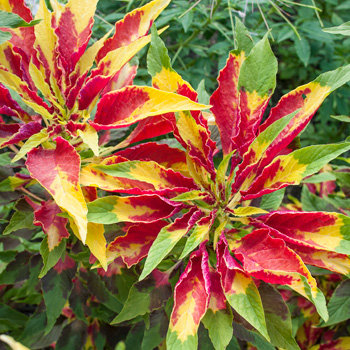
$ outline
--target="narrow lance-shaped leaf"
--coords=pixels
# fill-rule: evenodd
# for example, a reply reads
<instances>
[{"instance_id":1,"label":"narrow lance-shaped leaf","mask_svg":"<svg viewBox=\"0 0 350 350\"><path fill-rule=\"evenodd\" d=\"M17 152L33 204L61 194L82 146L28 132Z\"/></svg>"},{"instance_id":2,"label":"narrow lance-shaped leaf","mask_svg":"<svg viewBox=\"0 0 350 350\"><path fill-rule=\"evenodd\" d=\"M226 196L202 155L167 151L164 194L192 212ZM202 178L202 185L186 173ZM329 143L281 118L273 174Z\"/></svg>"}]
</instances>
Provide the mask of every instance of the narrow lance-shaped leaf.
<instances>
[{"instance_id":1,"label":"narrow lance-shaped leaf","mask_svg":"<svg viewBox=\"0 0 350 350\"><path fill-rule=\"evenodd\" d=\"M149 72L152 77L152 85L157 88L161 90L183 94L182 92L187 90L187 97L193 96L196 101L197 94L190 84L181 78L181 76L172 68L171 63L170 57L168 55L168 51L164 43L160 38L157 32L155 25L153 25L151 31L152 34L151 39L151 44L148 52L147 59L147 67Z\"/></svg>"},{"instance_id":2,"label":"narrow lance-shaped leaf","mask_svg":"<svg viewBox=\"0 0 350 350\"><path fill-rule=\"evenodd\" d=\"M104 89L108 88L109 84L113 84L113 80L116 76L116 72L120 72L135 54L150 42L150 35L139 38L132 42L127 46L123 46L110 52L100 61L98 65L91 73L79 92L78 103L79 110L86 110L90 113L94 108L100 94ZM71 109L74 106L75 102L74 96L70 96Z\"/></svg>"},{"instance_id":3,"label":"narrow lance-shaped leaf","mask_svg":"<svg viewBox=\"0 0 350 350\"><path fill-rule=\"evenodd\" d=\"M129 147L121 151L117 152L116 156L117 155L127 158L129 160L135 160L154 161L163 166L180 172L186 176L188 174L186 162L186 154L184 151L177 148L170 147L166 144L159 144L155 142L148 142L137 145L133 147ZM173 156L169 158L169 152Z\"/></svg>"},{"instance_id":4,"label":"narrow lance-shaped leaf","mask_svg":"<svg viewBox=\"0 0 350 350\"><path fill-rule=\"evenodd\" d=\"M57 36L57 44L56 49L59 54L59 60L64 69L68 74L73 71L76 64L86 48L91 35L91 30L93 23L93 18L98 0L79 0L81 1L70 0L64 7L62 12L60 14L55 32ZM72 33L73 31L75 35L70 35L67 33Z\"/></svg>"},{"instance_id":5,"label":"narrow lance-shaped leaf","mask_svg":"<svg viewBox=\"0 0 350 350\"><path fill-rule=\"evenodd\" d=\"M243 161L239 165L239 167L236 173L235 181L232 188L238 189L236 188L246 189L251 183L255 178L257 173L260 168L259 163L261 159L264 155L266 150L276 138L288 124L295 115L297 113L293 111L293 113L278 120L267 128L257 136L254 140L250 145L247 151L243 157Z\"/></svg>"},{"instance_id":6,"label":"narrow lance-shaped leaf","mask_svg":"<svg viewBox=\"0 0 350 350\"><path fill-rule=\"evenodd\" d=\"M129 268L140 261L147 256L150 248L162 228L167 225L167 221L159 220L149 224L144 223L138 224L127 224L123 229L127 234L118 237L107 246L107 257L108 261L112 261L119 256L123 259L124 262Z\"/></svg>"},{"instance_id":7,"label":"narrow lance-shaped leaf","mask_svg":"<svg viewBox=\"0 0 350 350\"><path fill-rule=\"evenodd\" d=\"M263 308L260 296L257 288L253 280L242 268L230 254L225 236L223 234L217 246L217 269L221 277L221 284L227 300L234 310L239 314L263 335L268 340L270 339L267 331Z\"/></svg>"},{"instance_id":8,"label":"narrow lance-shaped leaf","mask_svg":"<svg viewBox=\"0 0 350 350\"><path fill-rule=\"evenodd\" d=\"M96 187L107 191L134 194L149 194L162 193L163 191L156 191L153 185L142 181L136 180L131 180L124 177L120 178L106 174L105 172L96 168L98 166L116 164L127 161L127 159L123 157L119 156L112 156L104 159L97 164L91 163L82 168L81 173L80 181L81 185L85 186Z\"/></svg>"},{"instance_id":9,"label":"narrow lance-shaped leaf","mask_svg":"<svg viewBox=\"0 0 350 350\"><path fill-rule=\"evenodd\" d=\"M2 148L11 144L15 144L28 138L37 133L39 133L42 128L41 124L37 122L31 122L24 124L0 124L0 147Z\"/></svg>"},{"instance_id":10,"label":"narrow lance-shaped leaf","mask_svg":"<svg viewBox=\"0 0 350 350\"><path fill-rule=\"evenodd\" d=\"M176 125L175 136L178 140L187 150L188 154L187 159L190 160L196 168L195 172L203 174L202 179L206 177L203 181L204 185L208 185L209 181L215 179L215 170L213 162L213 155L216 149L215 143L210 138L209 131L204 126L197 122L191 113L186 111L181 113L176 113ZM192 176L194 175L192 171Z\"/></svg>"},{"instance_id":11,"label":"narrow lance-shaped leaf","mask_svg":"<svg viewBox=\"0 0 350 350\"><path fill-rule=\"evenodd\" d=\"M195 210L197 209L193 208L190 210L180 218L176 218L174 222L162 228L150 249L147 257L145 263L144 268L140 276L140 280L144 279L151 271L155 269L158 265L173 248L180 239L189 231L201 214L200 210Z\"/></svg>"},{"instance_id":12,"label":"narrow lance-shaped leaf","mask_svg":"<svg viewBox=\"0 0 350 350\"><path fill-rule=\"evenodd\" d=\"M320 170L324 165L344 152L350 149L350 142L344 142L344 143L324 145L318 145L306 147L295 151L288 155L283 155L276 158L270 165L266 167L247 190L242 192L244 200L255 198L274 191L292 184L299 184L302 180L305 177L313 174Z\"/></svg>"},{"instance_id":13,"label":"narrow lance-shaped leaf","mask_svg":"<svg viewBox=\"0 0 350 350\"><path fill-rule=\"evenodd\" d=\"M287 246L293 250L302 259L305 264L316 266L325 269L338 273L349 276L350 272L350 259L346 254L342 254L331 251L319 249L304 245L299 243L299 244L287 242Z\"/></svg>"},{"instance_id":14,"label":"narrow lance-shaped leaf","mask_svg":"<svg viewBox=\"0 0 350 350\"><path fill-rule=\"evenodd\" d=\"M196 187L195 183L190 179L186 178L179 173L174 172L172 169L167 169L155 162L151 161L129 161L123 162L117 164L96 166L97 169L100 170L109 175L120 178L125 178L133 180L142 181L151 184L156 190L167 189L177 189L182 192L191 189L195 189Z\"/></svg>"},{"instance_id":15,"label":"narrow lance-shaped leaf","mask_svg":"<svg viewBox=\"0 0 350 350\"><path fill-rule=\"evenodd\" d=\"M256 230L242 238L237 249L235 249L234 254L243 264L244 268L250 275L263 280L268 283L287 285L310 300L314 303L320 316L324 319L328 319L328 315L324 296L317 286L316 280L313 278L300 257L287 247L282 239L272 238L269 234L269 230L265 229Z\"/></svg>"},{"instance_id":16,"label":"narrow lance-shaped leaf","mask_svg":"<svg viewBox=\"0 0 350 350\"><path fill-rule=\"evenodd\" d=\"M269 214L260 216L258 221L270 228L274 229L274 235L283 239L288 242L334 252L350 255L350 218L344 215L337 213L311 212L274 212Z\"/></svg>"},{"instance_id":17,"label":"narrow lance-shaped leaf","mask_svg":"<svg viewBox=\"0 0 350 350\"><path fill-rule=\"evenodd\" d=\"M263 114L276 85L277 61L271 49L266 34L265 37L254 46L249 55L243 63L240 71L238 83L240 116L239 131L237 136L233 137L233 140L240 150L241 156L246 151L247 147L254 139Z\"/></svg>"},{"instance_id":18,"label":"narrow lance-shaped leaf","mask_svg":"<svg viewBox=\"0 0 350 350\"><path fill-rule=\"evenodd\" d=\"M23 145L19 151L12 160L11 162L15 162L23 158L27 153L47 140L48 138L47 130L45 129L44 129L39 132L30 136L27 140Z\"/></svg>"},{"instance_id":19,"label":"narrow lance-shaped leaf","mask_svg":"<svg viewBox=\"0 0 350 350\"><path fill-rule=\"evenodd\" d=\"M154 21L162 11L170 2L170 0L154 0L144 6L134 10L126 15L122 20L118 21L115 25L115 34L105 42L98 54L97 59L98 62L109 52L122 46L126 46L135 40L145 35Z\"/></svg>"},{"instance_id":20,"label":"narrow lance-shaped leaf","mask_svg":"<svg viewBox=\"0 0 350 350\"><path fill-rule=\"evenodd\" d=\"M332 92L350 80L350 65L339 68L333 71L327 72L322 74L313 81L297 88L282 97L276 107L271 109L270 115L260 128L260 133L277 120L285 116L298 110L298 112L283 131L274 141L267 151L266 156L262 165L264 166L270 162L275 156L291 143L296 136L306 127L325 98Z\"/></svg>"},{"instance_id":21,"label":"narrow lance-shaped leaf","mask_svg":"<svg viewBox=\"0 0 350 350\"><path fill-rule=\"evenodd\" d=\"M230 53L225 66L220 72L218 79L219 87L213 94L210 99L210 104L213 106L211 110L215 117L215 120L219 130L221 138L223 152L225 156L232 151L234 146L231 138L238 134L240 121L239 101L238 82L239 74L242 64L245 59L245 53L234 51Z\"/></svg>"},{"instance_id":22,"label":"narrow lance-shaped leaf","mask_svg":"<svg viewBox=\"0 0 350 350\"><path fill-rule=\"evenodd\" d=\"M179 258L179 259L183 259L185 257L197 247L200 243L209 239L209 232L212 226L216 216L216 211L212 211L209 215L202 218L193 226L193 229L188 237L184 248Z\"/></svg>"},{"instance_id":23,"label":"narrow lance-shaped leaf","mask_svg":"<svg viewBox=\"0 0 350 350\"><path fill-rule=\"evenodd\" d=\"M120 222L152 222L170 217L180 209L179 204L173 204L169 201L157 195L141 195L139 196L131 196L127 197L111 196L100 198L88 204L88 220L91 222L109 224Z\"/></svg>"},{"instance_id":24,"label":"narrow lance-shaped leaf","mask_svg":"<svg viewBox=\"0 0 350 350\"><path fill-rule=\"evenodd\" d=\"M174 92L189 98L193 101L197 101L197 94L188 82L184 81L179 74L172 69L169 57L165 46L158 34L154 25L152 27L151 45L147 57L147 62L148 70L152 77L152 86L158 89L169 92ZM150 117L143 120L139 123L127 139L122 142L123 147L130 143L142 140L147 138L159 136L173 131L173 122L175 118L173 113L169 113L165 115Z\"/></svg>"},{"instance_id":25,"label":"narrow lance-shaped leaf","mask_svg":"<svg viewBox=\"0 0 350 350\"><path fill-rule=\"evenodd\" d=\"M197 333L200 321L206 312L209 303L210 291L210 282L208 260L208 254L203 243L200 249L193 253L186 268L175 287L174 298L174 305L170 320L166 342L168 350L196 350L198 342Z\"/></svg>"},{"instance_id":26,"label":"narrow lance-shaped leaf","mask_svg":"<svg viewBox=\"0 0 350 350\"><path fill-rule=\"evenodd\" d=\"M103 96L98 105L94 121L90 123L98 130L103 130L124 127L132 124L148 117L171 112L176 112L186 110L201 110L209 107L192 101L186 97L172 93L144 86L134 86L132 87L126 87L118 91L108 93Z\"/></svg>"},{"instance_id":27,"label":"narrow lance-shaped leaf","mask_svg":"<svg viewBox=\"0 0 350 350\"><path fill-rule=\"evenodd\" d=\"M34 149L28 153L26 165L32 177L38 181L52 196L58 206L67 211L74 221L78 229L80 239L85 242L87 231L87 208L82 191L79 184L80 162L80 158L74 148L67 141L60 137L56 139L56 149Z\"/></svg>"}]
</instances>

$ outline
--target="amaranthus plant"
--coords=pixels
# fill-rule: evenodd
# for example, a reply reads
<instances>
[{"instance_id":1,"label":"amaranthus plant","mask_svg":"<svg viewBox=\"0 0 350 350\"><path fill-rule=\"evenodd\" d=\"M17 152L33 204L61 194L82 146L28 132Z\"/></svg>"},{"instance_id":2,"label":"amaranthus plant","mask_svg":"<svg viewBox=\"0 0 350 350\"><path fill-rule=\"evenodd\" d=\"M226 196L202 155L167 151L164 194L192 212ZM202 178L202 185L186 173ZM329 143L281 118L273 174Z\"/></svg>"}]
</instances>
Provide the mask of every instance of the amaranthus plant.
<instances>
[{"instance_id":1,"label":"amaranthus plant","mask_svg":"<svg viewBox=\"0 0 350 350\"><path fill-rule=\"evenodd\" d=\"M106 268L105 243L102 226L92 224L88 226L86 201L79 183L80 163L90 148L97 157L99 153L98 132L88 123L99 100L109 118L138 115L147 116L170 111L204 108L182 96L144 86L130 86L136 73L136 66L129 63L130 59L151 40L147 33L151 25L170 0L155 0L127 15L115 25L115 33L110 37L111 32L88 47L91 37L97 0L90 1L71 0L65 5L55 0L50 1L51 12L45 2L41 0L35 19L38 24L34 27L8 29L12 34L11 40L0 45L0 112L7 117L0 123L1 147L9 147L17 153L11 161L16 162L27 155L26 167L30 175L19 173L7 179L10 190L19 189L29 195L32 200L27 199L35 211L35 224L40 225L46 234L49 252L56 248L63 238L70 237L66 227L69 219L78 238L87 244ZM34 18L22 0L2 0L0 4L0 9L14 13L22 17L24 21L31 22ZM38 202L24 186L39 182L53 198L47 201ZM8 88L19 96L23 104L30 108L31 112L24 110L12 97ZM117 108L118 112L113 115L109 115L108 108ZM57 214L67 215L60 218Z\"/></svg>"},{"instance_id":2,"label":"amaranthus plant","mask_svg":"<svg viewBox=\"0 0 350 350\"><path fill-rule=\"evenodd\" d=\"M311 301L324 321L328 318L325 299L305 264L313 265L343 274L350 273L350 239L350 219L342 214L319 212L267 211L275 208L271 201L280 195L277 191L289 185L296 185L342 153L350 149L350 143L319 145L293 150L293 140L305 128L324 99L335 89L350 80L350 65L321 75L310 83L299 87L282 97L262 124L262 118L276 84L277 63L266 37L254 46L242 23L237 22L237 49L230 53L226 65L219 75L219 86L210 99L212 115L192 111L161 115L146 119L140 115L110 120L111 109L100 103L93 125L101 129L119 128L141 121L134 132L121 146L171 131L183 149L173 148L153 142L144 143L121 151L96 163L92 162L81 169L81 185L97 187L107 191L129 194L105 196L89 203L88 221L106 225L123 222L124 235L118 237L107 246L107 254L110 261L120 255L129 267L146 257L140 279L144 279L158 266L169 275L180 266L185 266L174 288L174 304L166 340L168 349L196 349L198 325L203 322L216 349L225 349L232 336L232 311L260 333L266 339L280 347L297 348L285 314L271 314L268 301L259 294L258 281L287 286ZM151 46L148 57L148 67L154 87L184 95L196 101L197 92L172 69L166 49L153 27ZM207 121L214 119L220 133L223 157L218 166L214 167L214 157L219 151L211 139ZM133 308L134 294L130 292L130 298L114 321L116 323L131 319L141 313ZM287 329L282 337L276 329L276 323ZM265 208L258 205L259 197L264 198ZM164 277L158 281L156 285L163 283ZM271 323L271 317L280 320Z\"/></svg>"}]
</instances>

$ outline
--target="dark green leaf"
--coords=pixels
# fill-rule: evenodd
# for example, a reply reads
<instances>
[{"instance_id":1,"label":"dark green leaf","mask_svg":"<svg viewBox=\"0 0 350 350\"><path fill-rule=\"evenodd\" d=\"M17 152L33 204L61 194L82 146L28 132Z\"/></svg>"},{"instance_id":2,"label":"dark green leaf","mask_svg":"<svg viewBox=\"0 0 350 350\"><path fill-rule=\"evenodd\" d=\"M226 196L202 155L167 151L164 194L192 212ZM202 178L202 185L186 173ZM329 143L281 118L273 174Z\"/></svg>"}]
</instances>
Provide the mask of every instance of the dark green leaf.
<instances>
[{"instance_id":1,"label":"dark green leaf","mask_svg":"<svg viewBox=\"0 0 350 350\"><path fill-rule=\"evenodd\" d=\"M57 342L56 347L55 345L55 350L73 350L71 349L78 350L83 349L86 342L87 334L87 325L79 320L75 320L64 328L60 337Z\"/></svg>"},{"instance_id":2,"label":"dark green leaf","mask_svg":"<svg viewBox=\"0 0 350 350\"><path fill-rule=\"evenodd\" d=\"M142 342L141 350L147 350L157 348L165 338L168 326L169 321L163 309L153 312L150 316L150 323L149 328L146 328L144 334Z\"/></svg>"},{"instance_id":3,"label":"dark green leaf","mask_svg":"<svg viewBox=\"0 0 350 350\"><path fill-rule=\"evenodd\" d=\"M51 269L41 280L43 295L46 307L47 313L47 323L45 331L46 334L51 330L55 322L60 315L63 308L67 301L72 289L73 285L72 280L75 274L76 266L73 260L66 256L65 261L60 263L55 269Z\"/></svg>"},{"instance_id":4,"label":"dark green leaf","mask_svg":"<svg viewBox=\"0 0 350 350\"><path fill-rule=\"evenodd\" d=\"M303 37L300 41L297 37L294 42L295 46L295 49L298 56L305 66L307 66L310 58L311 51L310 46L308 40Z\"/></svg>"},{"instance_id":5,"label":"dark green leaf","mask_svg":"<svg viewBox=\"0 0 350 350\"><path fill-rule=\"evenodd\" d=\"M300 350L300 349L292 335L292 327L291 316L287 307L280 293L267 283L260 283L259 290L264 309L267 328L271 343L276 346L288 350Z\"/></svg>"},{"instance_id":6,"label":"dark green leaf","mask_svg":"<svg viewBox=\"0 0 350 350\"><path fill-rule=\"evenodd\" d=\"M328 304L329 320L325 323L321 323L321 326L327 326L334 325L349 319L350 317L350 280L348 279L340 284L336 289L333 294Z\"/></svg>"},{"instance_id":7,"label":"dark green leaf","mask_svg":"<svg viewBox=\"0 0 350 350\"><path fill-rule=\"evenodd\" d=\"M122 310L119 314L112 322L112 324L119 323L135 318L137 316L141 315L159 308L164 304L171 295L171 288L168 282L168 275L157 270L155 270L152 274L142 281L136 283L131 287L127 301L126 301Z\"/></svg>"}]
</instances>

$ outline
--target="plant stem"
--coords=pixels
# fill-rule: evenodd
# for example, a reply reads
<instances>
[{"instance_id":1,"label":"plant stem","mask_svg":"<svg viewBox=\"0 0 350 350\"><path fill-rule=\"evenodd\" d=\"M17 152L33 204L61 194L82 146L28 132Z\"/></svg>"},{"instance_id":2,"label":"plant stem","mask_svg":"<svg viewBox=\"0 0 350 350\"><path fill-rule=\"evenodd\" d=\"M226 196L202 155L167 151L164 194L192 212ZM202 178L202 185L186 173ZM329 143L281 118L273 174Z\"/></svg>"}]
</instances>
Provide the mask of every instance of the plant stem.
<instances>
[{"instance_id":1,"label":"plant stem","mask_svg":"<svg viewBox=\"0 0 350 350\"><path fill-rule=\"evenodd\" d=\"M45 200L34 194L29 191L23 187L21 187L20 190L33 198L40 202L46 201Z\"/></svg>"}]
</instances>

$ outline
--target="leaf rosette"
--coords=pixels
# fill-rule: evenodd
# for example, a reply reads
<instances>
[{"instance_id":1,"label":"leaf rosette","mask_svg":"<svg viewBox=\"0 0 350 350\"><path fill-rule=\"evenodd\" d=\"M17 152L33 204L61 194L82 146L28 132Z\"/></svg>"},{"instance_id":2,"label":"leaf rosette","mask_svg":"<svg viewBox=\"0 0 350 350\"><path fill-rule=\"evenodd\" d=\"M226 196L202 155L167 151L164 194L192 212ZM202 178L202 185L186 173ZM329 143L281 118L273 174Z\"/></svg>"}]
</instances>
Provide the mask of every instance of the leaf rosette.
<instances>
[{"instance_id":1,"label":"leaf rosette","mask_svg":"<svg viewBox=\"0 0 350 350\"><path fill-rule=\"evenodd\" d=\"M162 112L201 109L205 107L185 97L145 86L131 86L138 67L129 61L151 40L148 34L151 25L165 7L169 4L170 0L155 0L131 12L115 24L113 36L111 31L99 40L92 42L92 29L96 7L98 0L89 1L71 0L64 5L56 0L50 1L50 9L45 0L41 0L34 20L24 0L6 0L0 2L0 10L22 27L4 28L10 32L11 39L0 45L0 113L5 117L0 119L0 148L9 147L16 152L13 163L27 156L26 165L31 177L43 186L54 200L50 208L43 203L32 203L36 213L36 224L40 225L49 237L48 242L50 252L68 235L65 228L66 221L57 219L57 215L68 215L72 229L78 238L87 243L93 252L94 247L89 244L89 225L86 218L88 200L84 195L79 182L81 161L87 155L98 156L103 143L99 144L98 123L102 117L104 122L114 123L113 118L143 118L154 115L156 110ZM105 244L102 225L98 231L100 245ZM98 112L94 122L90 120L96 108ZM105 261L105 248L98 258ZM21 105L12 97L15 93L20 100ZM4 27L10 26L4 22Z\"/></svg>"},{"instance_id":2,"label":"leaf rosette","mask_svg":"<svg viewBox=\"0 0 350 350\"><path fill-rule=\"evenodd\" d=\"M103 197L88 204L88 220L100 224L127 223L129 229L107 247L108 260L112 261L119 255L129 266L146 258L140 280L144 279L156 268L172 265L169 274L180 265L187 264L174 289L174 303L167 336L167 348L172 349L197 349L197 329L201 321L208 330L212 341L217 349L226 348L232 336L232 311L267 340L282 348L297 349L288 319L288 310L279 316L289 327L281 339L268 321L271 314L259 287L260 282L285 286L295 291L313 303L321 317L326 321L328 317L325 299L306 265L312 265L346 275L350 273L350 236L350 218L339 213L278 210L282 200L281 191L289 185L298 185L304 178L317 172L329 162L350 149L350 142L294 149L293 140L308 124L322 102L333 90L350 80L350 65L321 75L312 82L297 88L282 97L262 124L262 118L276 85L277 63L266 36L254 46L242 24L237 20L236 27L237 49L231 52L218 78L219 86L210 98L211 112L185 111L155 115L144 118L135 117L115 118L113 123L105 122L104 111L97 111L95 122L102 128L116 128L139 122L135 129L119 146L124 147L149 138L172 132L180 146L176 148L154 142L142 143L118 152L96 164L91 163L82 169L81 184L123 194ZM196 91L172 69L166 49L153 26L151 45L148 56L148 66L154 88L176 93L197 101ZM211 137L209 122L220 131L222 149L218 149ZM135 232L145 229L146 225L155 225L152 234L145 233L144 240ZM215 326L220 323L226 334L221 338L216 337ZM214 158L221 150L223 155L220 165L214 167Z\"/></svg>"}]
</instances>

